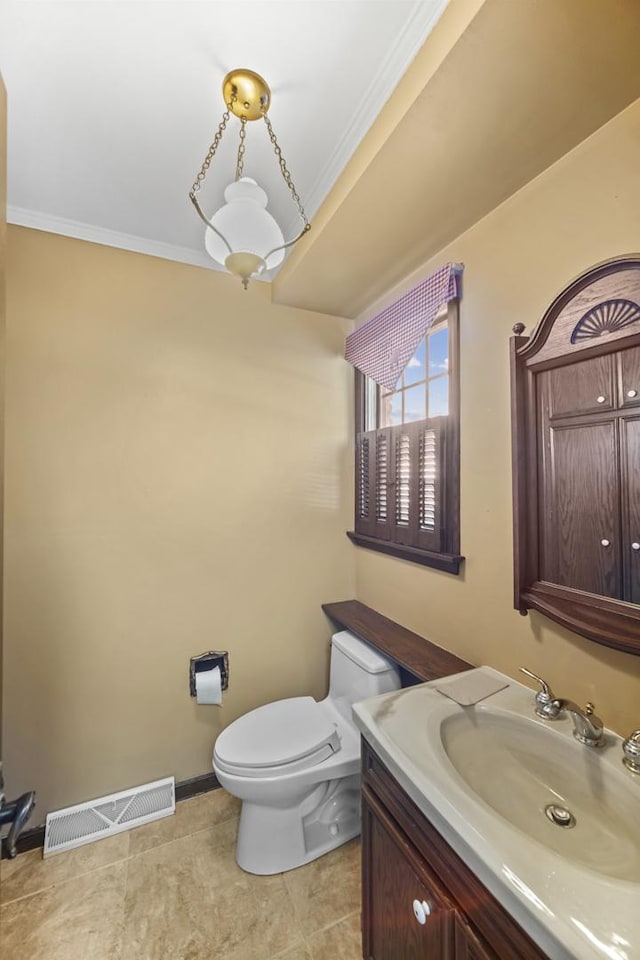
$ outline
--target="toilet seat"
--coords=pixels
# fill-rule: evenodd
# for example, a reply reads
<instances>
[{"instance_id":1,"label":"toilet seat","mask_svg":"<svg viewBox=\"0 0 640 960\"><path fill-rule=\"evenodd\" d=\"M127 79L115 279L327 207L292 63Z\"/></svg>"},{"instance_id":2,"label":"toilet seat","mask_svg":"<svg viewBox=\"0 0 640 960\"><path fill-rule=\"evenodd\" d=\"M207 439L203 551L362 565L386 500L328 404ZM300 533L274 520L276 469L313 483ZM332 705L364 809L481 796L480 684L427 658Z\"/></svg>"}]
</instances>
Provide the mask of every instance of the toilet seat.
<instances>
[{"instance_id":1,"label":"toilet seat","mask_svg":"<svg viewBox=\"0 0 640 960\"><path fill-rule=\"evenodd\" d=\"M337 724L313 697L298 697L266 704L237 719L218 736L214 752L214 765L221 770L240 776L253 777L272 777L317 765L341 749L341 739Z\"/></svg>"}]
</instances>

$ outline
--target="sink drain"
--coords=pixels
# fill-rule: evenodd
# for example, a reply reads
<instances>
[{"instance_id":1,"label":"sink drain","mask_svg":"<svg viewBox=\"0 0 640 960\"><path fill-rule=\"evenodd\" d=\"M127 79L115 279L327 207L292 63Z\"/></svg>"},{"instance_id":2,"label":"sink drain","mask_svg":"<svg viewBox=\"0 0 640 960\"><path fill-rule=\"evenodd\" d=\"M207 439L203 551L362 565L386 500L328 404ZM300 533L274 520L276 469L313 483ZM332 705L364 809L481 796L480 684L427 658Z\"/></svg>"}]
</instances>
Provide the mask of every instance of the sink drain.
<instances>
[{"instance_id":1,"label":"sink drain","mask_svg":"<svg viewBox=\"0 0 640 960\"><path fill-rule=\"evenodd\" d=\"M550 821L559 826L566 828L570 828L575 826L576 822L575 818L569 810L552 802L545 807L545 814Z\"/></svg>"}]
</instances>

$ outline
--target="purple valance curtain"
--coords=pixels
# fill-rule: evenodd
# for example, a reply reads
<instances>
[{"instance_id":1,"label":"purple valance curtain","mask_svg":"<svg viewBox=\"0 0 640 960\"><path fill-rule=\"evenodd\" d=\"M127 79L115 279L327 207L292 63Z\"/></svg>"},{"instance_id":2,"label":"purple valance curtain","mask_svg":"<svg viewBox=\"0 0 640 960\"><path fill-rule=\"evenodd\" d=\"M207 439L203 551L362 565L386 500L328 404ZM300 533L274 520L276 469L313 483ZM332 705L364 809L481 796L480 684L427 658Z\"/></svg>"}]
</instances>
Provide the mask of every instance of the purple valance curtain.
<instances>
[{"instance_id":1,"label":"purple valance curtain","mask_svg":"<svg viewBox=\"0 0 640 960\"><path fill-rule=\"evenodd\" d=\"M458 282L462 269L460 265L450 263L442 267L395 302L351 333L347 338L345 356L349 362L380 385L392 391L398 380L442 306L458 296Z\"/></svg>"}]
</instances>

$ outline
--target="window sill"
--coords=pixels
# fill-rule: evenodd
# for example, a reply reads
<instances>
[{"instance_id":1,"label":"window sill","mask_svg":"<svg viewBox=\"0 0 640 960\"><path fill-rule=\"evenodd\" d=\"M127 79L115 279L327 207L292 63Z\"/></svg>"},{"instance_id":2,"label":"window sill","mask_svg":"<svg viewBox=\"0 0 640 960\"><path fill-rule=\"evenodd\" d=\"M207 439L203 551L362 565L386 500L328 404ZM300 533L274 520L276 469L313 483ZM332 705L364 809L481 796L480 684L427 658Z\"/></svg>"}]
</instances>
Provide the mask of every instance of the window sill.
<instances>
[{"instance_id":1,"label":"window sill","mask_svg":"<svg viewBox=\"0 0 640 960\"><path fill-rule=\"evenodd\" d=\"M358 546L384 553L408 561L417 563L456 575L460 573L460 567L465 558L458 555L432 552L367 536L351 531L347 531L347 536Z\"/></svg>"}]
</instances>

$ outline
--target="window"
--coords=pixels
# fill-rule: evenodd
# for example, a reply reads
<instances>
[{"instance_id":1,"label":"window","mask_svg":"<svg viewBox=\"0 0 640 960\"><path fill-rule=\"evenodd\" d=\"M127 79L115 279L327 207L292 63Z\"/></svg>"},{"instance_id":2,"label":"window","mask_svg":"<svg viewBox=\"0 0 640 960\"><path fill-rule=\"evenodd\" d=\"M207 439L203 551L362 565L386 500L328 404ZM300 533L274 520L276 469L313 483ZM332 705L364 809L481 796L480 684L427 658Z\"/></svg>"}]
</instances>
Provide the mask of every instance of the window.
<instances>
[{"instance_id":1,"label":"window","mask_svg":"<svg viewBox=\"0 0 640 960\"><path fill-rule=\"evenodd\" d=\"M457 574L463 558L459 556L459 381L458 358L458 300L452 300L442 309L422 340L393 390L380 387L356 369L356 480L355 529L348 534L356 544Z\"/></svg>"},{"instance_id":2,"label":"window","mask_svg":"<svg viewBox=\"0 0 640 960\"><path fill-rule=\"evenodd\" d=\"M448 369L449 335L448 324L446 319L427 333L406 368L395 390L389 391L384 388L379 388L378 422L373 424L374 427L385 427L447 415L449 411L449 374Z\"/></svg>"}]
</instances>

